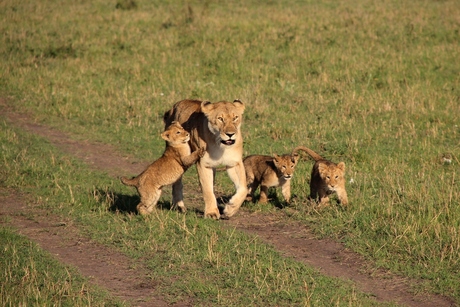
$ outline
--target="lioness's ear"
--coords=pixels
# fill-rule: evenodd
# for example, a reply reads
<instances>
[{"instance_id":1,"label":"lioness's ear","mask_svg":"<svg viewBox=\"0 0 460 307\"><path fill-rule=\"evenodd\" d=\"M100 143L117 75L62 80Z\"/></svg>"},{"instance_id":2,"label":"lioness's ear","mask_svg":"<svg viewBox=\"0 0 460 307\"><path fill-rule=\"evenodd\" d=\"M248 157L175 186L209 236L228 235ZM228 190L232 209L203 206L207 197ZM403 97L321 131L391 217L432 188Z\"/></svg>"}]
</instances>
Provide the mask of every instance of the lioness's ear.
<instances>
[{"instance_id":1,"label":"lioness's ear","mask_svg":"<svg viewBox=\"0 0 460 307\"><path fill-rule=\"evenodd\" d=\"M233 102L236 107L240 109L241 112L243 112L245 108L245 106L241 100L237 99L236 98Z\"/></svg>"},{"instance_id":2,"label":"lioness's ear","mask_svg":"<svg viewBox=\"0 0 460 307\"><path fill-rule=\"evenodd\" d=\"M341 162L336 166L343 171L345 171L345 163L343 162Z\"/></svg>"},{"instance_id":3,"label":"lioness's ear","mask_svg":"<svg viewBox=\"0 0 460 307\"><path fill-rule=\"evenodd\" d=\"M201 112L204 112L202 113L207 114L212 111L212 109L214 105L209 101L203 101L201 104Z\"/></svg>"}]
</instances>

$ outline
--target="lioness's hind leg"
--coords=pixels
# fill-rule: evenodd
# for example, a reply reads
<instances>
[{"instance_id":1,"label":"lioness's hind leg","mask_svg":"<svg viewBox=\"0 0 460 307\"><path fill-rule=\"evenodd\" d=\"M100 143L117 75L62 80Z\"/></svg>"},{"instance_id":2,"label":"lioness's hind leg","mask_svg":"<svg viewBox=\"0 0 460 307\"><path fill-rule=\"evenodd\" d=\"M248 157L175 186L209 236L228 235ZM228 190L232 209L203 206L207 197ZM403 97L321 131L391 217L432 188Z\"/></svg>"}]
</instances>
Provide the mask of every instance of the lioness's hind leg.
<instances>
[{"instance_id":1,"label":"lioness's hind leg","mask_svg":"<svg viewBox=\"0 0 460 307\"><path fill-rule=\"evenodd\" d=\"M182 177L180 177L172 186L172 207L177 209L182 212L186 212L186 210L187 210L183 201L183 188Z\"/></svg>"}]
</instances>

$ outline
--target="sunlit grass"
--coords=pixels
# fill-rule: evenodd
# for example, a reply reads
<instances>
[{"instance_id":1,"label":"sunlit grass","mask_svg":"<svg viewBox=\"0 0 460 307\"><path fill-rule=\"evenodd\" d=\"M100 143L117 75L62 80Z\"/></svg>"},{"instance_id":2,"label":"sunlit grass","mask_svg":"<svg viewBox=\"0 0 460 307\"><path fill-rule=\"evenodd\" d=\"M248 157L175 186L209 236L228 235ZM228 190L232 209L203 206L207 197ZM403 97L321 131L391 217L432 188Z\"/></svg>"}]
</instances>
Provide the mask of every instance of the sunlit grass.
<instances>
[{"instance_id":1,"label":"sunlit grass","mask_svg":"<svg viewBox=\"0 0 460 307\"><path fill-rule=\"evenodd\" d=\"M57 2L51 1L5 1L0 4L0 20L1 91L17 109L31 112L41 121L72 133L74 137L97 140L116 145L121 150L150 161L163 151L163 143L158 136L163 127L161 116L174 102L186 98L196 98L214 101L240 99L247 103L243 129L245 136L245 154L287 153L298 144L308 146L327 158L347 163L347 187L351 203L347 209L333 205L320 212L306 205L311 160L303 159L297 169L292 186L297 214L292 217L303 221L315 229L318 235L335 237L380 266L401 274L425 280L426 291L438 292L459 298L458 233L460 218L459 160L460 66L459 24L460 8L456 1L371 1L333 2L272 1L264 4L257 2L176 2L136 1L136 7L128 9L117 8L117 2ZM41 176L44 166L37 160L27 172L7 177L4 184L19 188L26 184L29 174ZM22 160L32 153L28 147L17 153L18 163L3 159L9 173L22 168ZM218 175L218 191L230 192L232 188L224 176ZM73 195L87 192L76 187ZM78 185L71 179L64 187Z\"/></svg>"},{"instance_id":2,"label":"sunlit grass","mask_svg":"<svg viewBox=\"0 0 460 307\"><path fill-rule=\"evenodd\" d=\"M65 306L108 306L125 306L124 304L109 297L102 290L97 290L78 274L74 269L66 267L59 263L48 254L31 242L7 228L1 227L0 232L1 247L0 254L0 300L3 306L48 306L52 305Z\"/></svg>"}]
</instances>

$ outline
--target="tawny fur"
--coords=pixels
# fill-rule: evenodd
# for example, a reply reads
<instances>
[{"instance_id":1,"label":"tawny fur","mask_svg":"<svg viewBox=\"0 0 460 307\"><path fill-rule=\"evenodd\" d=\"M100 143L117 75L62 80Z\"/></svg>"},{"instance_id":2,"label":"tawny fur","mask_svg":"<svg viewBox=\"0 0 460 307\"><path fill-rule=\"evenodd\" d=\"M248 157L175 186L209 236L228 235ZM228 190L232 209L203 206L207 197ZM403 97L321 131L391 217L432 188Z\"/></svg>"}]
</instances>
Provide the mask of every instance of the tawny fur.
<instances>
[{"instance_id":1,"label":"tawny fur","mask_svg":"<svg viewBox=\"0 0 460 307\"><path fill-rule=\"evenodd\" d=\"M329 205L329 195L336 193L339 201L343 205L348 205L348 199L345 187L345 163L341 162L337 164L327 160L322 157L309 148L302 146L298 146L292 151L295 153L300 150L304 151L312 157L315 161L311 174L310 189L310 198L319 201L320 205Z\"/></svg>"},{"instance_id":2,"label":"tawny fur","mask_svg":"<svg viewBox=\"0 0 460 307\"><path fill-rule=\"evenodd\" d=\"M162 156L154 162L144 171L139 175L131 179L124 177L120 178L122 183L129 186L135 186L140 196L140 202L137 206L138 212L143 215L147 215L154 210L161 195L162 187L175 183L191 165L193 165L204 153L204 148L199 148L192 153L189 145L190 135L179 123L174 122L160 135L166 142L166 147Z\"/></svg>"},{"instance_id":3,"label":"tawny fur","mask_svg":"<svg viewBox=\"0 0 460 307\"><path fill-rule=\"evenodd\" d=\"M260 185L260 192L259 203L266 203L268 200L268 189L271 187L281 187L282 193L285 200L289 204L291 195L290 183L299 157L298 154L288 155L290 154L280 155L274 154L273 156L259 155L253 155L246 157L243 161L246 173L246 178L248 186L248 193L246 200L251 201L255 201L254 197L254 193Z\"/></svg>"},{"instance_id":4,"label":"tawny fur","mask_svg":"<svg viewBox=\"0 0 460 307\"><path fill-rule=\"evenodd\" d=\"M206 152L196 164L205 205L204 216L216 219L221 218L214 192L214 176L217 167L224 166L236 189L236 193L230 199L223 212L226 217L234 215L240 207L247 194L246 178L242 160L243 146L243 139L240 128L245 107L241 101L237 100L233 102L219 102L213 103L205 101L191 100L184 100L176 103L164 116L165 125L169 125L173 121L178 121L191 134L190 145L193 151L198 148L206 148ZM183 211L187 210L183 203L183 185L180 178L173 186L173 204Z\"/></svg>"}]
</instances>

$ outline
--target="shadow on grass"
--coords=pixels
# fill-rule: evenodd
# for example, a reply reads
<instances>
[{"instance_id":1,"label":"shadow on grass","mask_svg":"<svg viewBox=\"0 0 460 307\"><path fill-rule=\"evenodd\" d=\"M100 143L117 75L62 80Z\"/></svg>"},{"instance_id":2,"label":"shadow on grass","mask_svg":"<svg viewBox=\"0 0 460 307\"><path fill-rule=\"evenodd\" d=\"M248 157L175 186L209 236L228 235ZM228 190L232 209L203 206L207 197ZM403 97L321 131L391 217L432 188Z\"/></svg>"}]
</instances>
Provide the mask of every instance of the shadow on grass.
<instances>
[{"instance_id":1,"label":"shadow on grass","mask_svg":"<svg viewBox=\"0 0 460 307\"><path fill-rule=\"evenodd\" d=\"M266 203L272 205L275 207L279 209L283 209L287 207L289 207L289 203L286 202L283 198L283 196L278 195L277 191L274 189L269 189L268 198L268 203ZM254 199L253 203L256 204L258 203L260 196L260 194L256 192L254 195ZM291 201L298 197L295 195L291 196Z\"/></svg>"},{"instance_id":2,"label":"shadow on grass","mask_svg":"<svg viewBox=\"0 0 460 307\"><path fill-rule=\"evenodd\" d=\"M109 190L97 189L93 195L97 195L96 199L100 205L104 206L104 205L108 206L108 210L111 212L127 214L138 214L136 207L140 203L140 198L138 194L131 195L115 192ZM157 209L162 210L177 210L172 205L170 201L160 199L156 206ZM193 212L198 215L204 215L203 211L193 207L191 208L187 208L187 212Z\"/></svg>"}]
</instances>

